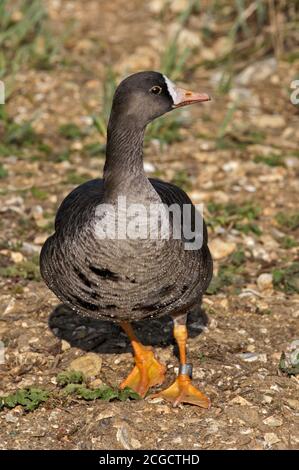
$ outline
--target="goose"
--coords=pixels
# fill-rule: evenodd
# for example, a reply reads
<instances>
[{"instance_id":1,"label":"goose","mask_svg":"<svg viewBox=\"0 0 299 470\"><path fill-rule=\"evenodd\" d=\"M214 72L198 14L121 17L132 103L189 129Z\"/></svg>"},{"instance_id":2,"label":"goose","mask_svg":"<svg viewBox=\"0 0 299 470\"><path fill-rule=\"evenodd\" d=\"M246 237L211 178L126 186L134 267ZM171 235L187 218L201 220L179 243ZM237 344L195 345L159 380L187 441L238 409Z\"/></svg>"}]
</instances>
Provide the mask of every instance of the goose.
<instances>
[{"instance_id":1,"label":"goose","mask_svg":"<svg viewBox=\"0 0 299 470\"><path fill-rule=\"evenodd\" d=\"M186 324L188 312L199 305L212 277L213 266L208 244L207 230L204 221L186 193L174 184L146 176L143 163L143 143L146 126L156 118L177 108L210 100L209 94L192 92L177 86L163 74L155 71L142 71L123 79L115 91L107 131L106 157L102 179L98 178L84 183L73 190L61 203L55 219L55 233L47 239L42 248L40 259L41 275L51 291L77 314L90 317L118 322L130 338L135 362L133 370L121 384L120 388L130 387L144 398L150 388L161 385L165 378L166 367L158 361L151 347L140 344L131 325L132 321L157 318L169 314L173 319L173 333L179 349L179 371L175 381L167 388L153 395L171 402L173 406L186 403L209 409L210 399L192 383L192 364L187 361L187 342L188 336ZM133 223L136 207L144 212L129 237L127 230ZM148 214L154 214L153 219L158 221L154 228L148 222ZM183 217L185 208L189 208L190 217ZM179 209L180 214L169 211L174 207ZM133 217L127 216L133 206ZM145 229L140 236L140 228Z\"/></svg>"}]
</instances>

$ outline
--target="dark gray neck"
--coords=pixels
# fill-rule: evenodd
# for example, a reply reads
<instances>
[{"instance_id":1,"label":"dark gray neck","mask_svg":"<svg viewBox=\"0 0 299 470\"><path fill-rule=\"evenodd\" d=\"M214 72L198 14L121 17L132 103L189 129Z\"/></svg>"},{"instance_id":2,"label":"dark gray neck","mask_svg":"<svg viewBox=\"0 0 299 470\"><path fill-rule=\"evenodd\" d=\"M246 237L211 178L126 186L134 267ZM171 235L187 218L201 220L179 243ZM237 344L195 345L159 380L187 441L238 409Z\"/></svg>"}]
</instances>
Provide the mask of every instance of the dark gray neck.
<instances>
[{"instance_id":1,"label":"dark gray neck","mask_svg":"<svg viewBox=\"0 0 299 470\"><path fill-rule=\"evenodd\" d=\"M140 128L128 119L124 122L110 118L107 134L106 160L104 168L104 181L105 195L125 194L131 192L140 185L145 184L146 178L143 167L143 144L145 128Z\"/></svg>"}]
</instances>

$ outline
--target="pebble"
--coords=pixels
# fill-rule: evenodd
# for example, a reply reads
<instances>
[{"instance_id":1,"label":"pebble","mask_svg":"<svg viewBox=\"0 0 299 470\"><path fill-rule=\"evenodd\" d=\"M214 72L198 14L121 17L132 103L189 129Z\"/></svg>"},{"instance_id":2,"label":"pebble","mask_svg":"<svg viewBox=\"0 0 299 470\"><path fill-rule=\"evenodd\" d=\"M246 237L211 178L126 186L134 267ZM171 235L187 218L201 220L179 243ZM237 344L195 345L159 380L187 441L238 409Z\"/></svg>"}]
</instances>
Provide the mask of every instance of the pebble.
<instances>
[{"instance_id":1,"label":"pebble","mask_svg":"<svg viewBox=\"0 0 299 470\"><path fill-rule=\"evenodd\" d=\"M278 427L282 425L283 423L283 421L279 418L273 417L275 416L271 416L263 420L263 423L268 426L273 427Z\"/></svg>"},{"instance_id":2,"label":"pebble","mask_svg":"<svg viewBox=\"0 0 299 470\"><path fill-rule=\"evenodd\" d=\"M190 5L190 4L189 0L173 0L170 2L165 2L165 0L164 1L164 6L168 3L170 8L172 12L178 14L186 10Z\"/></svg>"},{"instance_id":3,"label":"pebble","mask_svg":"<svg viewBox=\"0 0 299 470\"><path fill-rule=\"evenodd\" d=\"M11 423L17 423L18 421L18 417L13 414L12 412L8 412L5 416L5 418L6 422Z\"/></svg>"},{"instance_id":4,"label":"pebble","mask_svg":"<svg viewBox=\"0 0 299 470\"><path fill-rule=\"evenodd\" d=\"M105 385L103 381L100 379L97 379L93 380L93 381L89 383L89 386L93 389L101 388L101 387Z\"/></svg>"},{"instance_id":5,"label":"pebble","mask_svg":"<svg viewBox=\"0 0 299 470\"><path fill-rule=\"evenodd\" d=\"M215 238L210 242L209 247L211 251L212 255L212 257L216 260L224 258L228 256L234 252L236 248L236 244L233 242L226 242L219 238Z\"/></svg>"},{"instance_id":6,"label":"pebble","mask_svg":"<svg viewBox=\"0 0 299 470\"><path fill-rule=\"evenodd\" d=\"M131 436L131 433L129 427L126 423L121 423L118 427L117 431L116 436L117 441L121 444L124 449L129 450L141 448L141 444L139 440Z\"/></svg>"},{"instance_id":7,"label":"pebble","mask_svg":"<svg viewBox=\"0 0 299 470\"><path fill-rule=\"evenodd\" d=\"M85 355L78 358L77 358L70 363L69 370L74 370L82 372L84 376L88 378L96 376L100 373L102 365L102 360L97 354L93 353L89 353Z\"/></svg>"},{"instance_id":8,"label":"pebble","mask_svg":"<svg viewBox=\"0 0 299 470\"><path fill-rule=\"evenodd\" d=\"M267 357L265 353L255 353L249 352L247 353L242 353L237 355L245 362L254 362L259 360L259 361L267 363Z\"/></svg>"},{"instance_id":9,"label":"pebble","mask_svg":"<svg viewBox=\"0 0 299 470\"><path fill-rule=\"evenodd\" d=\"M144 171L149 173L153 173L156 169L154 165L150 162L144 162Z\"/></svg>"},{"instance_id":10,"label":"pebble","mask_svg":"<svg viewBox=\"0 0 299 470\"><path fill-rule=\"evenodd\" d=\"M280 442L280 440L276 434L274 433L265 433L264 438L265 441L268 446L271 446L276 443Z\"/></svg>"},{"instance_id":11,"label":"pebble","mask_svg":"<svg viewBox=\"0 0 299 470\"><path fill-rule=\"evenodd\" d=\"M234 404L238 404L242 406L248 405L246 406L252 406L252 404L244 398L241 396L239 395L235 397L228 403Z\"/></svg>"},{"instance_id":12,"label":"pebble","mask_svg":"<svg viewBox=\"0 0 299 470\"><path fill-rule=\"evenodd\" d=\"M80 141L76 141L71 145L71 149L77 151L78 151L82 150L83 146L83 145Z\"/></svg>"},{"instance_id":13,"label":"pebble","mask_svg":"<svg viewBox=\"0 0 299 470\"><path fill-rule=\"evenodd\" d=\"M264 114L259 116L254 116L254 121L255 125L261 128L267 128L278 129L283 127L287 124L283 116L274 114L275 115L268 115Z\"/></svg>"},{"instance_id":14,"label":"pebble","mask_svg":"<svg viewBox=\"0 0 299 470\"><path fill-rule=\"evenodd\" d=\"M24 259L24 257L22 253L18 252L11 252L10 256L14 263L21 263Z\"/></svg>"},{"instance_id":15,"label":"pebble","mask_svg":"<svg viewBox=\"0 0 299 470\"><path fill-rule=\"evenodd\" d=\"M254 107L259 107L260 105L260 101L259 97L250 90L251 89L240 87L235 87L237 88L232 88L229 92L229 96L231 100L236 102L240 105L250 105L251 109Z\"/></svg>"},{"instance_id":16,"label":"pebble","mask_svg":"<svg viewBox=\"0 0 299 470\"><path fill-rule=\"evenodd\" d=\"M40 246L33 244L34 243L23 242L22 246L22 250L24 254L31 256L35 254L39 254L41 249Z\"/></svg>"},{"instance_id":17,"label":"pebble","mask_svg":"<svg viewBox=\"0 0 299 470\"><path fill-rule=\"evenodd\" d=\"M36 205L32 207L31 212L32 217L37 221L43 218L43 210L42 206L38 205Z\"/></svg>"},{"instance_id":18,"label":"pebble","mask_svg":"<svg viewBox=\"0 0 299 470\"><path fill-rule=\"evenodd\" d=\"M235 81L238 85L245 86L250 85L254 83L263 81L270 77L277 69L277 63L276 58L272 57L264 60L257 61L253 64L247 67L240 73L236 77Z\"/></svg>"},{"instance_id":19,"label":"pebble","mask_svg":"<svg viewBox=\"0 0 299 470\"><path fill-rule=\"evenodd\" d=\"M273 398L271 396L267 395L263 395L263 401L262 399L263 403L265 403L270 404L273 400Z\"/></svg>"},{"instance_id":20,"label":"pebble","mask_svg":"<svg viewBox=\"0 0 299 470\"><path fill-rule=\"evenodd\" d=\"M41 245L46 241L49 235L47 234L42 234L44 235L39 235L35 237L34 242L34 244Z\"/></svg>"},{"instance_id":21,"label":"pebble","mask_svg":"<svg viewBox=\"0 0 299 470\"><path fill-rule=\"evenodd\" d=\"M257 285L259 289L259 290L263 291L265 290L272 289L273 287L273 275L270 273L264 273L260 274L257 280Z\"/></svg>"},{"instance_id":22,"label":"pebble","mask_svg":"<svg viewBox=\"0 0 299 470\"><path fill-rule=\"evenodd\" d=\"M61 348L62 352L69 350L71 347L71 346L66 340L62 339L61 344Z\"/></svg>"},{"instance_id":23,"label":"pebble","mask_svg":"<svg viewBox=\"0 0 299 470\"><path fill-rule=\"evenodd\" d=\"M238 161L233 161L233 160L226 163L222 166L222 169L226 172L231 172L236 171L239 167L240 165Z\"/></svg>"},{"instance_id":24,"label":"pebble","mask_svg":"<svg viewBox=\"0 0 299 470\"><path fill-rule=\"evenodd\" d=\"M293 399L286 399L286 403L293 409L299 411L299 400Z\"/></svg>"}]
</instances>

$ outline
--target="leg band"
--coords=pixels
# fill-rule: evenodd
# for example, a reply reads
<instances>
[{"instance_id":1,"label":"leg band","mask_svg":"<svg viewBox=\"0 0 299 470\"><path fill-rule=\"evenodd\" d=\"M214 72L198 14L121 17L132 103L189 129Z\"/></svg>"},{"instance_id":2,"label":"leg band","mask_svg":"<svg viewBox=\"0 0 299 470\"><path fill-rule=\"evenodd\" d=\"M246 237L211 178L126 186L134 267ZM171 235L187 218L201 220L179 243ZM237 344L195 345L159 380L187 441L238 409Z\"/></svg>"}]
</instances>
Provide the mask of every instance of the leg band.
<instances>
[{"instance_id":1,"label":"leg band","mask_svg":"<svg viewBox=\"0 0 299 470\"><path fill-rule=\"evenodd\" d=\"M193 367L191 363L188 363L184 364L180 364L179 369L179 374L181 374L186 375L190 377L191 380L192 376L192 371Z\"/></svg>"}]
</instances>

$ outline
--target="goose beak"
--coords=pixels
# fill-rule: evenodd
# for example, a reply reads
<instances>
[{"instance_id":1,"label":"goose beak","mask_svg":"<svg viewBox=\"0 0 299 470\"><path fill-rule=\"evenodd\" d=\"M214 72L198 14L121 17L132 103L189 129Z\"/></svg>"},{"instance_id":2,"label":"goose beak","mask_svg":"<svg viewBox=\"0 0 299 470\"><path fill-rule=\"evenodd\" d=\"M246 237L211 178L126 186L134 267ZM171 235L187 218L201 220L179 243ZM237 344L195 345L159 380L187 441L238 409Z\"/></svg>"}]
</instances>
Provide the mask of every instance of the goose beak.
<instances>
[{"instance_id":1,"label":"goose beak","mask_svg":"<svg viewBox=\"0 0 299 470\"><path fill-rule=\"evenodd\" d=\"M211 98L208 94L204 93L195 93L191 91L183 89L184 88L175 87L175 98L174 103L172 106L173 108L177 108L185 106L192 104L203 102L212 100L211 99Z\"/></svg>"}]
</instances>

